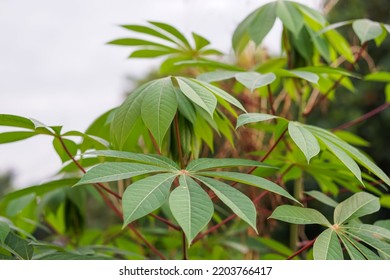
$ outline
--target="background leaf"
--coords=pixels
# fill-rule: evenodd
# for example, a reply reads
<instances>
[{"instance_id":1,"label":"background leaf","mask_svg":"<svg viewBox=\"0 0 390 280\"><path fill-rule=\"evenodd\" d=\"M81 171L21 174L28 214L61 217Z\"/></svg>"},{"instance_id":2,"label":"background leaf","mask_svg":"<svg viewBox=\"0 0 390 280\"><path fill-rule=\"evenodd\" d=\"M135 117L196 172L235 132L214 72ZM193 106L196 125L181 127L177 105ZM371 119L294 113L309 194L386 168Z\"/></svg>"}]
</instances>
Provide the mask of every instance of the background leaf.
<instances>
[{"instance_id":1,"label":"background leaf","mask_svg":"<svg viewBox=\"0 0 390 280\"><path fill-rule=\"evenodd\" d=\"M354 21L352 25L353 29L360 40L362 44L370 40L374 39L382 34L382 29L381 25L377 22L372 21L368 19L359 19Z\"/></svg>"}]
</instances>

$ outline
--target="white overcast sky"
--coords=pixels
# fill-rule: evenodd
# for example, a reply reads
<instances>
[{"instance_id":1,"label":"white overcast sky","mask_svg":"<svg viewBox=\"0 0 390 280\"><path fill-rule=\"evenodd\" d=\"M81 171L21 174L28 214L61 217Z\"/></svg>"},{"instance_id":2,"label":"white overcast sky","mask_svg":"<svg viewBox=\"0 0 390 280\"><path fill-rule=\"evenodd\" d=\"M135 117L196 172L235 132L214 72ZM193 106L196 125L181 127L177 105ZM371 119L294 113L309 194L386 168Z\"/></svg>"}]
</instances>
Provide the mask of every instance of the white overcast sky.
<instances>
[{"instance_id":1,"label":"white overcast sky","mask_svg":"<svg viewBox=\"0 0 390 280\"><path fill-rule=\"evenodd\" d=\"M36 119L49 125L63 125L65 130L85 130L90 123L103 112L120 104L123 99L124 90L128 88L126 76L141 77L158 64L154 60L126 60L131 49L105 45L108 41L132 34L118 27L119 24L144 24L147 20L162 21L172 24L188 35L193 30L209 39L213 46L227 53L231 51L231 36L238 23L251 12L262 4L270 1L258 0L128 0L0 0L0 114L14 114ZM0 145L0 174L12 169L15 174L15 185L20 188L47 180L62 166L51 146L51 139L43 135L20 142ZM280 44L279 37L280 23L267 38L265 44L271 49L278 49ZM312 7L318 7L321 0L303 0L298 2L305 3ZM0 132L5 130L0 127Z\"/></svg>"}]
</instances>

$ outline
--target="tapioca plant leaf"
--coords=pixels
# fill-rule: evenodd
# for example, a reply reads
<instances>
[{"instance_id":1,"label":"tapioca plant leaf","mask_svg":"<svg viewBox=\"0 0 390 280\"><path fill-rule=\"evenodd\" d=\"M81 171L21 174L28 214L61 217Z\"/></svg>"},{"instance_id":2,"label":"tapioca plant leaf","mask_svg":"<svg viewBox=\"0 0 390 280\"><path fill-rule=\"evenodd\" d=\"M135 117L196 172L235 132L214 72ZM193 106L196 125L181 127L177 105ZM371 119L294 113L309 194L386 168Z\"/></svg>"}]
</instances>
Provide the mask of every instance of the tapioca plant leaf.
<instances>
[{"instance_id":1,"label":"tapioca plant leaf","mask_svg":"<svg viewBox=\"0 0 390 280\"><path fill-rule=\"evenodd\" d=\"M286 205L281 206L277 207L269 218L271 218L294 224L303 224L301 225L309 224L319 224L325 226L331 226L330 222L326 218L325 216L318 211L314 209L300 207L296 206Z\"/></svg>"},{"instance_id":2,"label":"tapioca plant leaf","mask_svg":"<svg viewBox=\"0 0 390 280\"><path fill-rule=\"evenodd\" d=\"M137 176L150 173L165 172L169 172L169 169L155 166L137 163L115 162L106 162L93 167L87 171L81 179L75 186L94 183L103 182L108 182L131 178Z\"/></svg>"},{"instance_id":3,"label":"tapioca plant leaf","mask_svg":"<svg viewBox=\"0 0 390 280\"><path fill-rule=\"evenodd\" d=\"M313 256L315 260L344 260L342 249L336 233L332 228L328 228L319 235L316 240L313 247Z\"/></svg>"},{"instance_id":4,"label":"tapioca plant leaf","mask_svg":"<svg viewBox=\"0 0 390 280\"><path fill-rule=\"evenodd\" d=\"M188 244L190 247L191 242L197 235L210 221L214 211L213 205L208 195L201 187L201 186L188 176L182 175L179 180L180 186L175 188L171 193L169 197L169 205L173 215L185 233Z\"/></svg>"},{"instance_id":5,"label":"tapioca plant leaf","mask_svg":"<svg viewBox=\"0 0 390 280\"><path fill-rule=\"evenodd\" d=\"M256 209L252 201L245 195L236 189L220 181L213 179L201 176L196 176L196 179L200 180L203 183L215 193L219 199L231 209L235 214L246 222L257 232L256 221Z\"/></svg>"},{"instance_id":6,"label":"tapioca plant leaf","mask_svg":"<svg viewBox=\"0 0 390 280\"><path fill-rule=\"evenodd\" d=\"M142 179L128 186L125 191L122 198L122 202L124 222L124 226L125 226L135 220L144 216L161 207L165 203L168 198L170 189L173 181L177 175L175 174L168 173L166 174L159 174Z\"/></svg>"}]
</instances>

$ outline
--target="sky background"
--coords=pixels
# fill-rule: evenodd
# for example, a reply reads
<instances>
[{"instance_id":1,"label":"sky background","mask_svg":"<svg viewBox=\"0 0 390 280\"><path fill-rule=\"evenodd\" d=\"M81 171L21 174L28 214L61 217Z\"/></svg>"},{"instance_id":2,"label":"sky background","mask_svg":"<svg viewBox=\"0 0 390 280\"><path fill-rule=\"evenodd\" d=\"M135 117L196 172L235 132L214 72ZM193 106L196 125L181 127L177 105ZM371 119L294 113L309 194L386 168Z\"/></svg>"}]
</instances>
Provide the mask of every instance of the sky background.
<instances>
[{"instance_id":1,"label":"sky background","mask_svg":"<svg viewBox=\"0 0 390 280\"><path fill-rule=\"evenodd\" d=\"M193 30L212 41L212 46L226 53L231 52L231 36L238 23L259 6L270 1L258 0L144 0L140 1L124 0L64 0L60 1L46 0L0 0L0 114L13 114L36 119L48 125L64 125L63 131L72 130L85 130L94 119L104 112L120 104L129 85L127 77L141 78L153 68L158 66L158 60L127 60L130 49L104 44L111 40L132 35L133 34L117 26L121 24L145 24L147 20L161 21L174 25L188 36ZM23 187L49 180L62 165L51 145L52 137L38 136L30 139L0 146L0 174L11 171L15 174L14 183L16 187ZM265 41L266 48L277 52L280 48L280 39L281 26L279 21ZM321 0L297 1L315 8L320 5ZM0 132L10 130L0 127Z\"/></svg>"}]
</instances>

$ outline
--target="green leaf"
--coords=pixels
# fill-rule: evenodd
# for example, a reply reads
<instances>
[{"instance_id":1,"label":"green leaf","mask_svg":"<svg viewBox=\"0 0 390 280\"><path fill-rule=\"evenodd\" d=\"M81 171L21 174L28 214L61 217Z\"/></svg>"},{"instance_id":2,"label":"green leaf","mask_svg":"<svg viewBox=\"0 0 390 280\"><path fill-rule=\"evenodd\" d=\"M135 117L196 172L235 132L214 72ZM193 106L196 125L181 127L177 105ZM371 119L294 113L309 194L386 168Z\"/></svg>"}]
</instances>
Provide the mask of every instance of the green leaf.
<instances>
[{"instance_id":1,"label":"green leaf","mask_svg":"<svg viewBox=\"0 0 390 280\"><path fill-rule=\"evenodd\" d=\"M276 9L275 4L271 3L263 6L257 10L256 15L253 21L249 25L247 31L249 35L250 39L254 41L256 45L260 45L267 34L269 33L273 26L276 19Z\"/></svg>"},{"instance_id":2,"label":"green leaf","mask_svg":"<svg viewBox=\"0 0 390 280\"><path fill-rule=\"evenodd\" d=\"M23 128L30 129L34 130L35 128L34 123L29 119L22 117L14 115L4 114L0 114L0 126L9 126Z\"/></svg>"},{"instance_id":3,"label":"green leaf","mask_svg":"<svg viewBox=\"0 0 390 280\"><path fill-rule=\"evenodd\" d=\"M151 176L141 180L137 181L126 188L122 198L122 203L124 219L124 227L133 221L144 216L161 207L166 201L169 195L169 191L176 174L160 174Z\"/></svg>"},{"instance_id":4,"label":"green leaf","mask_svg":"<svg viewBox=\"0 0 390 280\"><path fill-rule=\"evenodd\" d=\"M324 26L327 22L326 18L325 18L321 12L311 8L303 4L300 4L295 2L294 4L303 14L308 16L309 17L313 20L317 22L322 26Z\"/></svg>"},{"instance_id":5,"label":"green leaf","mask_svg":"<svg viewBox=\"0 0 390 280\"><path fill-rule=\"evenodd\" d=\"M348 131L343 130L339 130L334 132L335 135L348 143L359 146L363 146L366 147L370 146L370 143L364 139Z\"/></svg>"},{"instance_id":6,"label":"green leaf","mask_svg":"<svg viewBox=\"0 0 390 280\"><path fill-rule=\"evenodd\" d=\"M339 203L335 201L328 196L321 192L317 191L308 191L304 193L306 194L325 204L332 207L336 207L338 204Z\"/></svg>"},{"instance_id":7,"label":"green leaf","mask_svg":"<svg viewBox=\"0 0 390 280\"><path fill-rule=\"evenodd\" d=\"M176 77L176 81L177 81L181 90L184 94L188 98L193 102L198 105L206 111L211 117L216 107L217 101L216 97L209 91L204 88L198 84L195 83L188 79L184 78L180 78Z\"/></svg>"},{"instance_id":8,"label":"green leaf","mask_svg":"<svg viewBox=\"0 0 390 280\"><path fill-rule=\"evenodd\" d=\"M80 178L65 178L67 179L63 179L51 181L47 183L32 186L15 191L9 193L2 197L0 202L3 203L8 203L13 200L32 194L39 196L54 190L61 188L69 188L75 184L79 179Z\"/></svg>"},{"instance_id":9,"label":"green leaf","mask_svg":"<svg viewBox=\"0 0 390 280\"><path fill-rule=\"evenodd\" d=\"M390 244L382 241L372 236L372 234L368 234L365 232L361 232L353 229L349 229L347 232L348 235L361 241L374 248L382 255L386 258L390 258Z\"/></svg>"},{"instance_id":10,"label":"green leaf","mask_svg":"<svg viewBox=\"0 0 390 280\"><path fill-rule=\"evenodd\" d=\"M297 122L289 122L288 126L288 130L291 137L295 143L306 157L308 164L309 164L311 158L319 154L320 150L320 146L319 146L318 142L311 132L310 132Z\"/></svg>"},{"instance_id":11,"label":"green leaf","mask_svg":"<svg viewBox=\"0 0 390 280\"><path fill-rule=\"evenodd\" d=\"M194 106L189 100L181 91L180 89L174 87L176 96L178 108L179 113L180 113L188 120L193 124L196 122L196 114Z\"/></svg>"},{"instance_id":12,"label":"green leaf","mask_svg":"<svg viewBox=\"0 0 390 280\"><path fill-rule=\"evenodd\" d=\"M254 41L258 44L262 42L264 38L269 32L274 24L276 17L276 3L269 3L264 5L247 16L237 27L232 37L232 42L233 48L237 53L241 53L243 51L250 39Z\"/></svg>"},{"instance_id":13,"label":"green leaf","mask_svg":"<svg viewBox=\"0 0 390 280\"><path fill-rule=\"evenodd\" d=\"M276 78L275 74L272 73L262 74L255 72L242 72L236 74L235 77L237 80L251 91L253 91L258 88L265 86L272 83Z\"/></svg>"},{"instance_id":14,"label":"green leaf","mask_svg":"<svg viewBox=\"0 0 390 280\"><path fill-rule=\"evenodd\" d=\"M78 136L83 138L83 145L87 146L88 147L87 150L90 147L92 147L96 149L108 149L109 145L110 145L109 142L102 138L98 136L85 133L77 131L69 131L61 135L64 136Z\"/></svg>"},{"instance_id":15,"label":"green leaf","mask_svg":"<svg viewBox=\"0 0 390 280\"><path fill-rule=\"evenodd\" d=\"M190 246L191 242L197 235L209 222L213 214L213 205L208 195L194 180L187 176L181 176L179 182L181 185L173 190L169 198L169 204L173 215L183 230L186 236L188 242L188 246Z\"/></svg>"},{"instance_id":16,"label":"green leaf","mask_svg":"<svg viewBox=\"0 0 390 280\"><path fill-rule=\"evenodd\" d=\"M166 51L177 52L178 50L162 44L146 40L134 38L120 38L122 39L118 39L108 42L108 44L120 45L125 46L148 46L157 47L166 50Z\"/></svg>"},{"instance_id":17,"label":"green leaf","mask_svg":"<svg viewBox=\"0 0 390 280\"><path fill-rule=\"evenodd\" d=\"M318 211L314 209L298 207L299 206L283 205L277 207L269 218L271 218L294 224L318 224L326 226L331 226L330 222Z\"/></svg>"},{"instance_id":18,"label":"green leaf","mask_svg":"<svg viewBox=\"0 0 390 280\"><path fill-rule=\"evenodd\" d=\"M313 254L314 260L343 260L343 254L341 246L337 237L337 235L333 229L328 228L319 235L316 240L313 247Z\"/></svg>"},{"instance_id":19,"label":"green leaf","mask_svg":"<svg viewBox=\"0 0 390 280\"><path fill-rule=\"evenodd\" d=\"M179 166L169 158L159 155L147 154L149 155L137 153L127 152L112 150L99 150L97 151L90 152L84 155L100 156L104 157L113 158L123 159L136 162L141 163L157 166L165 168L172 170L178 170Z\"/></svg>"},{"instance_id":20,"label":"green leaf","mask_svg":"<svg viewBox=\"0 0 390 280\"><path fill-rule=\"evenodd\" d=\"M319 79L319 76L313 73L305 71L299 70L290 70L282 69L278 69L273 72L279 77L285 77L298 78L306 80L312 83L317 84Z\"/></svg>"},{"instance_id":21,"label":"green leaf","mask_svg":"<svg viewBox=\"0 0 390 280\"><path fill-rule=\"evenodd\" d=\"M14 142L22 140L27 139L36 135L38 134L36 132L24 131L14 131L12 132L6 132L0 133L0 144L2 144Z\"/></svg>"},{"instance_id":22,"label":"green leaf","mask_svg":"<svg viewBox=\"0 0 390 280\"><path fill-rule=\"evenodd\" d=\"M386 240L390 241L390 230L386 228L382 227L378 225L358 224L349 224L351 225L346 225L342 227L348 231L351 230L360 232L370 236L374 238Z\"/></svg>"},{"instance_id":23,"label":"green leaf","mask_svg":"<svg viewBox=\"0 0 390 280\"><path fill-rule=\"evenodd\" d=\"M52 142L55 150L63 163L69 160L70 160L70 157L69 156L62 145L61 140L60 142L59 138L55 137ZM67 150L72 154L70 155L75 156L77 154L78 146L74 141L67 139L63 138L62 140Z\"/></svg>"},{"instance_id":24,"label":"green leaf","mask_svg":"<svg viewBox=\"0 0 390 280\"><path fill-rule=\"evenodd\" d=\"M226 92L218 87L212 85L198 80L193 80L194 82L199 84L211 92L216 96L221 98L231 104L235 106L245 112L246 112L246 110L240 102L230 94Z\"/></svg>"},{"instance_id":25,"label":"green leaf","mask_svg":"<svg viewBox=\"0 0 390 280\"><path fill-rule=\"evenodd\" d=\"M340 203L338 205L335 209L334 216L334 222L337 224L341 224L353 219L361 217L378 211L380 208L379 198L376 197L368 193L360 192L353 195L347 199Z\"/></svg>"},{"instance_id":26,"label":"green leaf","mask_svg":"<svg viewBox=\"0 0 390 280\"><path fill-rule=\"evenodd\" d=\"M167 55L172 53L172 51L171 50L159 49L142 49L140 50L136 50L131 53L129 57L130 58L152 58Z\"/></svg>"},{"instance_id":27,"label":"green leaf","mask_svg":"<svg viewBox=\"0 0 390 280\"><path fill-rule=\"evenodd\" d=\"M10 228L8 223L0 220L0 244L3 244L4 243L6 238L10 231Z\"/></svg>"},{"instance_id":28,"label":"green leaf","mask_svg":"<svg viewBox=\"0 0 390 280\"><path fill-rule=\"evenodd\" d=\"M179 32L176 28L171 25L165 23L152 21L149 21L149 23L167 32L172 35L176 38L186 46L190 49L191 49L191 47L188 41L183 34Z\"/></svg>"},{"instance_id":29,"label":"green leaf","mask_svg":"<svg viewBox=\"0 0 390 280\"><path fill-rule=\"evenodd\" d=\"M299 12L293 4L292 2L282 1L278 1L277 3L276 14L281 20L285 28L289 30L297 37L304 24L303 16Z\"/></svg>"},{"instance_id":30,"label":"green leaf","mask_svg":"<svg viewBox=\"0 0 390 280\"><path fill-rule=\"evenodd\" d=\"M381 25L377 22L372 21L368 19L358 19L353 22L352 26L354 31L359 38L362 44L370 40L374 39L378 37L382 34L382 29Z\"/></svg>"},{"instance_id":31,"label":"green leaf","mask_svg":"<svg viewBox=\"0 0 390 280\"><path fill-rule=\"evenodd\" d=\"M380 178L385 183L390 186L390 178L376 165L368 158L356 148L343 141L329 131L313 126L304 126L313 133L321 138L320 140L325 138L338 146L346 152L355 160L370 171Z\"/></svg>"},{"instance_id":32,"label":"green leaf","mask_svg":"<svg viewBox=\"0 0 390 280\"><path fill-rule=\"evenodd\" d=\"M377 47L381 46L382 44L385 40L387 38L388 32L384 25L385 24L381 24L382 31L381 35L375 38L375 42Z\"/></svg>"},{"instance_id":33,"label":"green leaf","mask_svg":"<svg viewBox=\"0 0 390 280\"><path fill-rule=\"evenodd\" d=\"M219 71L208 72L200 74L197 78L198 80L209 83L212 82L214 82L234 78L237 73L237 71L223 71L219 70Z\"/></svg>"},{"instance_id":34,"label":"green leaf","mask_svg":"<svg viewBox=\"0 0 390 280\"><path fill-rule=\"evenodd\" d=\"M353 63L355 59L350 46L346 39L336 31L334 30L329 30L325 35L326 37L329 41L331 45L339 54L344 56L349 62Z\"/></svg>"},{"instance_id":35,"label":"green leaf","mask_svg":"<svg viewBox=\"0 0 390 280\"><path fill-rule=\"evenodd\" d=\"M257 187L278 194L294 201L300 204L300 202L298 201L285 190L283 188L272 182L263 178L254 175L248 174L244 174L236 172L232 172L220 171L219 172L213 171L208 171L206 172L197 172L196 175L203 175L209 177L216 177L245 184Z\"/></svg>"},{"instance_id":36,"label":"green leaf","mask_svg":"<svg viewBox=\"0 0 390 280\"><path fill-rule=\"evenodd\" d=\"M196 172L202 170L210 169L215 168L237 167L240 166L254 166L268 168L276 168L261 162L246 159L224 158L200 158L192 161L187 165L186 170L190 172Z\"/></svg>"},{"instance_id":37,"label":"green leaf","mask_svg":"<svg viewBox=\"0 0 390 280\"><path fill-rule=\"evenodd\" d=\"M164 172L171 171L168 169L144 164L136 163L114 162L107 162L98 165L90 169L81 179L75 186L101 182L105 182L116 181L126 179L145 174L157 172Z\"/></svg>"},{"instance_id":38,"label":"green leaf","mask_svg":"<svg viewBox=\"0 0 390 280\"><path fill-rule=\"evenodd\" d=\"M152 134L161 148L162 142L171 124L178 108L176 96L170 77L158 80L150 87L148 89L142 102L141 109L141 115L143 120L145 124Z\"/></svg>"},{"instance_id":39,"label":"green leaf","mask_svg":"<svg viewBox=\"0 0 390 280\"><path fill-rule=\"evenodd\" d=\"M202 36L194 32L192 32L193 40L194 38L195 46L196 50L200 50L206 46L210 44L209 40L208 40Z\"/></svg>"},{"instance_id":40,"label":"green leaf","mask_svg":"<svg viewBox=\"0 0 390 280\"><path fill-rule=\"evenodd\" d=\"M356 248L355 242L353 239L347 238L349 237L343 234L339 234L339 236L347 251L349 256L351 257L351 260L366 260L365 256L361 253L357 247Z\"/></svg>"},{"instance_id":41,"label":"green leaf","mask_svg":"<svg viewBox=\"0 0 390 280\"><path fill-rule=\"evenodd\" d=\"M278 117L273 115L258 113L245 113L247 114L242 114L238 117L237 122L236 129L246 124L251 123L259 122L273 119L278 118L280 117Z\"/></svg>"},{"instance_id":42,"label":"green leaf","mask_svg":"<svg viewBox=\"0 0 390 280\"><path fill-rule=\"evenodd\" d=\"M120 149L124 146L129 136L133 132L136 127L137 122L141 114L141 107L142 101L145 95L148 90L156 81L151 81L141 86L134 91L129 96L122 105L115 110L115 114L112 123L112 133L114 138L117 145Z\"/></svg>"},{"instance_id":43,"label":"green leaf","mask_svg":"<svg viewBox=\"0 0 390 280\"><path fill-rule=\"evenodd\" d=\"M348 168L359 181L360 182L364 185L364 183L361 176L361 171L359 167L353 159L343 150L336 145L326 139L322 138L319 138L320 141L324 143L333 154Z\"/></svg>"},{"instance_id":44,"label":"green leaf","mask_svg":"<svg viewBox=\"0 0 390 280\"><path fill-rule=\"evenodd\" d=\"M375 253L370 249L368 248L360 242L358 241L353 237L348 239L351 240L353 244L364 256L367 260L381 260L381 258Z\"/></svg>"},{"instance_id":45,"label":"green leaf","mask_svg":"<svg viewBox=\"0 0 390 280\"><path fill-rule=\"evenodd\" d=\"M221 201L227 205L235 214L246 222L257 232L256 221L256 209L252 201L245 195L236 189L220 181L200 176L195 177L202 182L216 194Z\"/></svg>"},{"instance_id":46,"label":"green leaf","mask_svg":"<svg viewBox=\"0 0 390 280\"><path fill-rule=\"evenodd\" d=\"M26 240L11 232L7 235L7 236L2 247L11 253L15 255L18 259L25 260L29 260L32 258L34 250L33 246L29 245L29 242Z\"/></svg>"},{"instance_id":47,"label":"green leaf","mask_svg":"<svg viewBox=\"0 0 390 280\"><path fill-rule=\"evenodd\" d=\"M294 69L296 70L306 72L310 72L318 74L323 74L340 75L350 77L358 78L360 77L358 74L350 72L342 68L338 68L324 65L320 66L307 66Z\"/></svg>"},{"instance_id":48,"label":"green leaf","mask_svg":"<svg viewBox=\"0 0 390 280\"><path fill-rule=\"evenodd\" d=\"M375 72L367 74L364 78L364 80L369 81L386 82L390 82L390 72L378 71L380 72Z\"/></svg>"},{"instance_id":49,"label":"green leaf","mask_svg":"<svg viewBox=\"0 0 390 280\"><path fill-rule=\"evenodd\" d=\"M122 25L122 27L135 32L147 34L152 36L160 38L164 40L169 41L174 43L175 41L170 38L162 33L154 29L147 26L139 25Z\"/></svg>"}]
</instances>

